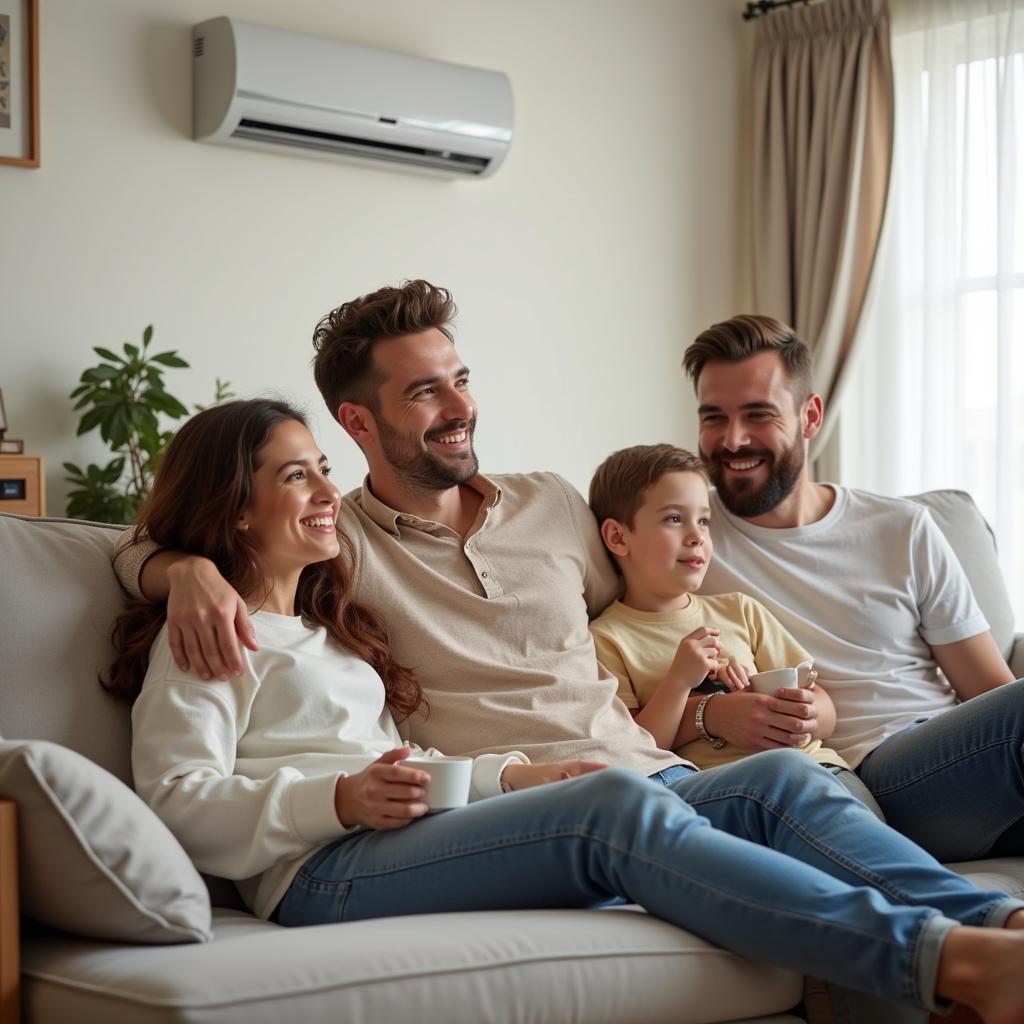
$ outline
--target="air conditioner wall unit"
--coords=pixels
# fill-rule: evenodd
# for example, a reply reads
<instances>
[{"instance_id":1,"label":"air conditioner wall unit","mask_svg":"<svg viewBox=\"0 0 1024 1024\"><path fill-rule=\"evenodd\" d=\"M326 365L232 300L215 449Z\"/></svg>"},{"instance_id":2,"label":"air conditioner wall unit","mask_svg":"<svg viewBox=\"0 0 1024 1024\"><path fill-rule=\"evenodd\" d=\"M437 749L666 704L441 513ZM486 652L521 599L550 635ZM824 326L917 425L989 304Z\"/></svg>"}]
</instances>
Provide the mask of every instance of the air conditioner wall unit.
<instances>
[{"instance_id":1,"label":"air conditioner wall unit","mask_svg":"<svg viewBox=\"0 0 1024 1024\"><path fill-rule=\"evenodd\" d=\"M512 89L506 74L299 34L220 16L193 26L194 138L202 141L283 149L314 156L373 162L392 167L452 176L485 177L494 173L503 161L511 142L513 119Z\"/></svg>"}]
</instances>

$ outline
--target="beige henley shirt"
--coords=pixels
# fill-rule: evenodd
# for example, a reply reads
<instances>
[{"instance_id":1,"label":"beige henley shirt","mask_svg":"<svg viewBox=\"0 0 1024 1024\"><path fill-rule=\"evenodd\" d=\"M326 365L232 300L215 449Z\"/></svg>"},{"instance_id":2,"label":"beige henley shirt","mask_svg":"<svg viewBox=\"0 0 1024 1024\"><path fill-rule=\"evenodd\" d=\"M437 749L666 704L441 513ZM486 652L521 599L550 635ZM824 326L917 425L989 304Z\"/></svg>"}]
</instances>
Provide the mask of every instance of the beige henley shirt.
<instances>
[{"instance_id":1,"label":"beige henley shirt","mask_svg":"<svg viewBox=\"0 0 1024 1024\"><path fill-rule=\"evenodd\" d=\"M617 595L619 585L586 502L565 480L551 473L476 477L468 483L483 496L478 518L464 538L444 525L393 510L377 499L366 484L345 497L340 523L355 545L355 599L380 611L388 623L397 660L415 670L431 707L399 725L404 737L451 754L473 755L519 750L535 762L587 759L633 768L647 775L682 762L678 756L658 749L616 696L617 679L598 664L587 622ZM139 572L154 547L146 542L120 549L114 564L123 587L137 596Z\"/></svg>"}]
</instances>

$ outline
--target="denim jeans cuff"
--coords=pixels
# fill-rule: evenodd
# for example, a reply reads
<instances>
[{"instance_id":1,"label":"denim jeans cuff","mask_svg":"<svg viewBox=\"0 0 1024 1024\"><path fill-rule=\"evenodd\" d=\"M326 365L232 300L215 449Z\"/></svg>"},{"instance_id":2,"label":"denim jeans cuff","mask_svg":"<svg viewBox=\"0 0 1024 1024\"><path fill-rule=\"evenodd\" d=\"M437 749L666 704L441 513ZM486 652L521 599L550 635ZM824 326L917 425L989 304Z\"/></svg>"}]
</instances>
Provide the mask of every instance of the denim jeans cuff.
<instances>
[{"instance_id":1,"label":"denim jeans cuff","mask_svg":"<svg viewBox=\"0 0 1024 1024\"><path fill-rule=\"evenodd\" d=\"M1024 901L1013 898L1007 898L994 904L985 916L984 927L1004 928L1010 915L1019 910L1024 910Z\"/></svg>"},{"instance_id":2,"label":"denim jeans cuff","mask_svg":"<svg viewBox=\"0 0 1024 1024\"><path fill-rule=\"evenodd\" d=\"M951 1001L937 995L936 987L941 950L946 937L953 928L960 926L958 922L938 913L926 920L922 927L917 946L915 968L917 991L917 999L920 1005L929 1011L946 1015L952 1006Z\"/></svg>"}]
</instances>

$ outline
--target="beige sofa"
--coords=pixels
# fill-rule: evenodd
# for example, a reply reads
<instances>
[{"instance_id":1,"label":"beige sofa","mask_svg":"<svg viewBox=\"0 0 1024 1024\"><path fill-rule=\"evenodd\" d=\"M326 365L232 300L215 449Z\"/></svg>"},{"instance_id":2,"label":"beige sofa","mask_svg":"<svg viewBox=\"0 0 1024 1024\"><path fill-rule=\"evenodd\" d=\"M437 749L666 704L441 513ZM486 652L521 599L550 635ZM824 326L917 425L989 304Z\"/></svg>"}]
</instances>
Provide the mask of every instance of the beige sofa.
<instances>
[{"instance_id":1,"label":"beige sofa","mask_svg":"<svg viewBox=\"0 0 1024 1024\"><path fill-rule=\"evenodd\" d=\"M128 711L101 692L96 675L110 661L108 630L122 600L108 562L118 529L69 521L0 515L0 788L0 1024L16 1021L19 995L23 1021L148 1024L158 1022L387 1022L409 1019L436 1022L666 1022L793 1021L803 982L795 973L745 961L636 910L504 912L423 916L289 930L248 916L227 884L211 882L212 912L205 887L172 837L123 784L129 781ZM926 497L969 569L1001 645L1011 654L1012 622L984 523L965 494L938 492ZM1024 893L1024 861L998 861L964 867L989 885ZM20 951L13 892L17 869L22 906ZM18 817L16 858L9 812L13 803ZM1024 663L1024 642L1013 656Z\"/></svg>"}]
</instances>

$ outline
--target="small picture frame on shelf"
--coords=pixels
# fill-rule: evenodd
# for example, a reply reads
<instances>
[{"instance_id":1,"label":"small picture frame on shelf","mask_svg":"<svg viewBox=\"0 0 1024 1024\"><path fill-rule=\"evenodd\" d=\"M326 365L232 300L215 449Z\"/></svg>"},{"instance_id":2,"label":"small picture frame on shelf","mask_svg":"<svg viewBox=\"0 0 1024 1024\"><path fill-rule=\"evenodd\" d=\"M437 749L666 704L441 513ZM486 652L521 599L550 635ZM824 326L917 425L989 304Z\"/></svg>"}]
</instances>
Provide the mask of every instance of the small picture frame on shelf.
<instances>
[{"instance_id":1,"label":"small picture frame on shelf","mask_svg":"<svg viewBox=\"0 0 1024 1024\"><path fill-rule=\"evenodd\" d=\"M6 438L7 420L3 400L2 390L0 390L0 454L23 454L24 450L24 442L21 440Z\"/></svg>"}]
</instances>

